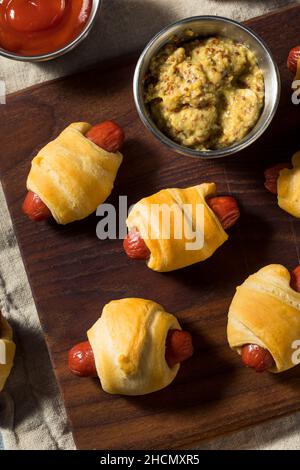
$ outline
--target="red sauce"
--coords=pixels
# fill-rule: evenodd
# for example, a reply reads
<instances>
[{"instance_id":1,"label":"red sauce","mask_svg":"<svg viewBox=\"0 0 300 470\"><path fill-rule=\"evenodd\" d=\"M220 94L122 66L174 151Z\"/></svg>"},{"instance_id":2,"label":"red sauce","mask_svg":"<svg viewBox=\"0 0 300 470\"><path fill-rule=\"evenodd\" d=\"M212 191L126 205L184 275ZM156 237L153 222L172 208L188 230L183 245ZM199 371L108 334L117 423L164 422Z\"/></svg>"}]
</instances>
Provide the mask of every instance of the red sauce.
<instances>
[{"instance_id":1,"label":"red sauce","mask_svg":"<svg viewBox=\"0 0 300 470\"><path fill-rule=\"evenodd\" d=\"M83 29L90 15L92 6L92 0L0 0L0 47L8 51L27 56L39 55L55 51L66 45L78 36Z\"/></svg>"}]
</instances>

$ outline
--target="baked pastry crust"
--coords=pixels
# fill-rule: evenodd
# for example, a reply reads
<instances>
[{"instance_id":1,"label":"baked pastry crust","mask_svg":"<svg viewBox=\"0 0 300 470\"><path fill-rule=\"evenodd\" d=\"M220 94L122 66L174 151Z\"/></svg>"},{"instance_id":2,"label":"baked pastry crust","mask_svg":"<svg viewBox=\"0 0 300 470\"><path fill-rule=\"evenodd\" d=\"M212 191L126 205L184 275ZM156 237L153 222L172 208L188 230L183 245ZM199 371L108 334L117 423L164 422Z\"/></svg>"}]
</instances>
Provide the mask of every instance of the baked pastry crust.
<instances>
[{"instance_id":1,"label":"baked pastry crust","mask_svg":"<svg viewBox=\"0 0 300 470\"><path fill-rule=\"evenodd\" d=\"M6 319L2 317L0 312L1 321L0 338L0 392L2 391L8 378L10 373L13 366L14 357L16 348L14 343L12 340L13 336L12 329ZM1 363L1 360L4 360L4 364Z\"/></svg>"},{"instance_id":2,"label":"baked pastry crust","mask_svg":"<svg viewBox=\"0 0 300 470\"><path fill-rule=\"evenodd\" d=\"M27 181L27 189L37 194L50 210L57 223L64 224L83 219L95 211L99 205L103 203L111 193L117 173L123 158L121 153L112 153L105 151L84 136L92 128L90 124L82 122L71 124L54 140L41 149L32 162L31 169Z\"/></svg>"},{"instance_id":3,"label":"baked pastry crust","mask_svg":"<svg viewBox=\"0 0 300 470\"><path fill-rule=\"evenodd\" d=\"M206 203L206 198L214 196L216 192L216 185L213 183L206 183L184 189L175 188L162 190L151 196L144 198L135 205L128 216L127 223L129 230L137 228L141 234L151 254L148 263L148 267L154 271L165 272L182 268L204 260L210 257L216 250L220 246L228 239L228 237L217 217ZM183 221L195 231L203 234L203 247L196 249L186 249L187 244L191 244L193 240L187 238L185 233L180 235L180 238L176 238L175 234L178 224L176 224L177 217ZM161 221L161 215L150 210L154 205L162 207L163 205L174 208L174 216L171 217L170 230L170 237L168 240L164 235L164 226ZM203 232L203 224L197 221L197 213L198 205L203 206L204 224L204 235ZM182 205L190 205L191 210L188 214L182 210ZM149 234L155 235L150 238Z\"/></svg>"},{"instance_id":4,"label":"baked pastry crust","mask_svg":"<svg viewBox=\"0 0 300 470\"><path fill-rule=\"evenodd\" d=\"M295 217L300 218L300 151L299 151L293 155L292 159L293 169L285 169L281 170L279 176L277 184L278 194L278 203L281 208L287 212Z\"/></svg>"},{"instance_id":5,"label":"baked pastry crust","mask_svg":"<svg viewBox=\"0 0 300 470\"><path fill-rule=\"evenodd\" d=\"M256 344L265 348L271 353L276 364L274 368L270 369L271 372L282 372L297 365L293 361L293 353L295 353L295 342L300 340L300 294L290 287L290 273L283 265L273 264L262 268L256 273L248 277L242 285L238 287L229 310L227 333L230 347L240 353L242 345L251 344Z\"/></svg>"},{"instance_id":6,"label":"baked pastry crust","mask_svg":"<svg viewBox=\"0 0 300 470\"><path fill-rule=\"evenodd\" d=\"M166 312L163 307L153 301L137 298L128 298L110 302L104 308L100 318L87 333L88 338L94 354L97 371L103 390L111 394L140 395L151 393L166 387L173 381L179 369L179 363L170 369L165 359L165 349L167 334L170 329L181 329L177 320L173 315Z\"/></svg>"}]
</instances>

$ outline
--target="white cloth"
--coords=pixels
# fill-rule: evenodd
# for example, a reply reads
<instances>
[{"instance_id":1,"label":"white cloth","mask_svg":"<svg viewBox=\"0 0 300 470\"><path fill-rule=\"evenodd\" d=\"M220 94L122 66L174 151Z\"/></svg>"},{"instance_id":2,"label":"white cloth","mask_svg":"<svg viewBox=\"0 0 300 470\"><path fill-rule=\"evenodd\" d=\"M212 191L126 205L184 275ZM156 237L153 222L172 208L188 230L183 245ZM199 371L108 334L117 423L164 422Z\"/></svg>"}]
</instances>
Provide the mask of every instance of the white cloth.
<instances>
[{"instance_id":1,"label":"white cloth","mask_svg":"<svg viewBox=\"0 0 300 470\"><path fill-rule=\"evenodd\" d=\"M57 388L32 297L8 213L3 193L0 187L0 306L3 312L10 320L14 329L17 346L16 362L5 392L0 395L0 427L5 447L9 449L74 449L74 443L68 427L64 408ZM142 48L151 36L167 24L180 18L202 14L216 14L242 20L255 16L292 2L283 0L235 0L103 0L102 10L91 35L75 50L68 55L53 62L34 64L24 64L0 58L0 79L5 81L7 92L11 92L70 73L104 59L132 52ZM214 449L233 448L295 449L300 447L300 413L293 415L202 444L193 447Z\"/></svg>"}]
</instances>

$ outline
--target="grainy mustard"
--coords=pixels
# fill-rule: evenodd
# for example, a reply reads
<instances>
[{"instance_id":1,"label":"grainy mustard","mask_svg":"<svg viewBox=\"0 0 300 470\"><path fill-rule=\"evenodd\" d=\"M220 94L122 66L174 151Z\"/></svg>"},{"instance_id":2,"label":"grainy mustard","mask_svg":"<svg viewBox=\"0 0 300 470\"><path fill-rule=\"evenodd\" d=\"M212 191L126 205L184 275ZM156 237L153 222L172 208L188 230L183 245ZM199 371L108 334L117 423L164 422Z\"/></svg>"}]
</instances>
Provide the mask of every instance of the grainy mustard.
<instances>
[{"instance_id":1,"label":"grainy mustard","mask_svg":"<svg viewBox=\"0 0 300 470\"><path fill-rule=\"evenodd\" d=\"M148 74L144 83L144 98L149 107L153 119L162 132L181 145L200 150L209 150L227 147L243 139L255 125L261 114L264 102L264 78L254 53L244 44L237 43L228 38L220 37L213 37L204 39L197 39L179 46L175 44L168 44L151 61Z\"/></svg>"}]
</instances>

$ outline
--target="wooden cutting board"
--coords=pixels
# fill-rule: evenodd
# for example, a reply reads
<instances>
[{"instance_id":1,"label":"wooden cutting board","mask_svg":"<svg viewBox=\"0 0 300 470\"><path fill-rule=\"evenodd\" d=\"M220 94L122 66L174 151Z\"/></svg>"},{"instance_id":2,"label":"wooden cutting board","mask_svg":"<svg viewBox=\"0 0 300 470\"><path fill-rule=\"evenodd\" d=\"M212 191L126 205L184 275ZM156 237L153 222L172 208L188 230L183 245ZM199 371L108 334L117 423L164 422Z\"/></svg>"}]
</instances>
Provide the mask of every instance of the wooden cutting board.
<instances>
[{"instance_id":1,"label":"wooden cutting board","mask_svg":"<svg viewBox=\"0 0 300 470\"><path fill-rule=\"evenodd\" d=\"M289 49L300 41L300 6L295 6L247 22L269 45L280 68L283 88L279 111L267 133L255 144L238 155L225 160L213 161L200 161L177 155L160 144L142 126L135 109L132 94L132 81L136 58L119 59L90 71L35 87L10 96L6 105L1 107L0 139L1 143L0 170L5 193L54 368L62 393L78 449L128 449L173 448L195 444L200 440L221 434L293 411L300 408L300 369L296 368L282 375L258 374L241 366L238 356L229 349L226 338L227 311L236 288L249 274L270 263L282 263L291 269L299 263L300 237L300 223L278 208L275 198L263 188L263 170L269 165L290 159L292 153L300 148L299 116L300 108L291 103L291 77L286 68L286 60ZM38 150L61 131L70 122L84 120L94 123L107 118L115 119L125 128L127 140L124 150L125 158L110 202L117 204L119 195L128 195L130 204L164 187L184 187L207 181L217 182L219 192L236 196L242 209L241 221L230 231L230 240L208 261L177 272L162 274L151 272L143 262L130 261L123 252L121 240L99 241L96 236L96 225L99 219L94 215L82 222L61 227L52 222L35 224L25 218L19 210L25 194L25 183L31 160ZM98 318L104 304L111 300L131 296L144 297L158 301L169 311L177 315L182 325L193 333L196 354L181 369L175 382L163 391L143 397L110 396L102 391L96 379L79 379L69 373L67 366L67 351L74 344L85 339L85 332Z\"/></svg>"}]
</instances>

